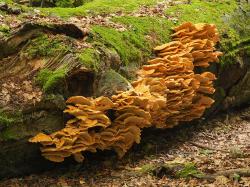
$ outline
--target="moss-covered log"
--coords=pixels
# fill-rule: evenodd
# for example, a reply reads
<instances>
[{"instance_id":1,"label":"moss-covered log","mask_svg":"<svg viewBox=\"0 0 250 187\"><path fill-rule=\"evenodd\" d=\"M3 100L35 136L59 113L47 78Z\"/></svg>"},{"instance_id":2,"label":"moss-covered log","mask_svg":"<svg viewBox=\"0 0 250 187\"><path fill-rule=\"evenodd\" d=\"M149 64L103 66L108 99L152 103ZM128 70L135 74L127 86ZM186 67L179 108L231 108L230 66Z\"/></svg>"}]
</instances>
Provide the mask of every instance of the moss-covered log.
<instances>
[{"instance_id":1,"label":"moss-covered log","mask_svg":"<svg viewBox=\"0 0 250 187\"><path fill-rule=\"evenodd\" d=\"M241 4L234 0L228 0L224 2L216 1L212 2L193 0L191 4L180 4L172 6L163 11L165 18L147 12L140 17L136 16L140 5L145 4L153 8L157 2L153 0L128 1L117 8L117 0L107 4L103 1L95 0L75 9L69 8L64 9L58 8L41 9L42 14L56 14L67 19L71 16L80 15L85 15L92 19L99 14L109 14L121 9L124 13L109 18L111 22L101 25L96 22L88 26L90 31L88 37L83 40L73 39L74 34L60 30L56 35L51 26L43 26L43 30L39 28L40 35L35 30L30 38L29 32L23 32L22 36L29 36L20 42L9 45L1 45L0 55L1 59L0 64L0 146L4 148L0 152L0 177L20 175L47 169L52 165L43 159L40 155L38 147L28 143L28 139L40 132L48 134L63 128L66 117L61 113L65 106L64 100L73 95L96 96L113 94L114 90L126 90L131 86L129 82L134 79L136 70L150 58L154 56L152 50L156 45L170 41L171 27L172 27L185 21L215 23L219 29L221 37L220 50L224 52L224 56L219 64L214 64L208 70L216 74L218 78L214 98L216 102L205 116L210 117L220 111L227 110L233 107L245 105L250 102L250 71L249 67L250 55L249 38L250 28L245 26L249 24L249 5ZM12 26L6 22L0 29L0 36L5 43L11 40ZM83 36L77 28L77 36ZM197 73L205 70L196 68ZM0 13L8 17L4 11Z\"/></svg>"},{"instance_id":2,"label":"moss-covered log","mask_svg":"<svg viewBox=\"0 0 250 187\"><path fill-rule=\"evenodd\" d=\"M19 51L22 46L22 44L26 43L27 41L39 36L39 33L52 32L50 33L59 34L64 34L71 37L80 39L87 35L86 34L86 33L75 25L73 24L46 24L44 25L36 23L25 23L18 31L12 34L12 36L5 40L0 40L0 47L1 51L0 55L0 59L7 57Z\"/></svg>"}]
</instances>

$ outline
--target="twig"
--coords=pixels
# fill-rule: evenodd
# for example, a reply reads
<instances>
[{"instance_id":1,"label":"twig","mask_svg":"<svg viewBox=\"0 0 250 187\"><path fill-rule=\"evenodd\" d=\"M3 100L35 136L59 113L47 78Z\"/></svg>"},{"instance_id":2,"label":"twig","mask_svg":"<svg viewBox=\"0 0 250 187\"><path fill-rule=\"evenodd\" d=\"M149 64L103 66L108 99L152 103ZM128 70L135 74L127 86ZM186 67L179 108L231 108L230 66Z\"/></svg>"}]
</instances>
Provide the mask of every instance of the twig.
<instances>
[{"instance_id":1,"label":"twig","mask_svg":"<svg viewBox=\"0 0 250 187\"><path fill-rule=\"evenodd\" d=\"M237 174L241 176L242 177L250 177L250 168L241 168L237 169L232 169L221 171L219 171L214 174L208 174L196 176L193 176L200 179L203 179L214 180L216 177L221 176L229 177L235 174Z\"/></svg>"},{"instance_id":2,"label":"twig","mask_svg":"<svg viewBox=\"0 0 250 187\"><path fill-rule=\"evenodd\" d=\"M219 151L227 153L229 152L226 150L214 148L206 145L200 144L195 142L191 142L189 143L197 147L205 149Z\"/></svg>"}]
</instances>

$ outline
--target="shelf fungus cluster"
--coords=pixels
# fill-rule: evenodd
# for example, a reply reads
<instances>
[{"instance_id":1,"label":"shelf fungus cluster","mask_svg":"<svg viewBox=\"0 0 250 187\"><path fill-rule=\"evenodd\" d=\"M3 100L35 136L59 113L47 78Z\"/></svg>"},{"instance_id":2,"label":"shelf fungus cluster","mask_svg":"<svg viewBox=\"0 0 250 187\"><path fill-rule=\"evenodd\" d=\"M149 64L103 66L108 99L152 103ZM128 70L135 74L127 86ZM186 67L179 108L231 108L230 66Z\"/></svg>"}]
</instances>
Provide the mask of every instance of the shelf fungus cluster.
<instances>
[{"instance_id":1,"label":"shelf fungus cluster","mask_svg":"<svg viewBox=\"0 0 250 187\"><path fill-rule=\"evenodd\" d=\"M151 60L138 71L138 79L132 83L133 87L129 91L118 93L110 98L104 96L97 98L86 98L82 96L75 96L70 98L66 101L68 105L64 112L73 117L67 123L65 128L59 131L49 135L41 133L30 139L30 143L42 143L41 151L43 156L47 159L56 162L62 162L67 157L73 155L76 161L81 162L85 159L82 153L86 151L95 152L98 150L115 150L121 158L133 144L140 142L140 137L141 129L154 126L157 128L171 128L179 123L199 118L203 115L204 111L211 106L214 102L208 95L214 93L213 82L216 78L214 74L206 72L197 75L194 71L195 66L208 67L210 62L218 62L218 58L222 53L215 51L215 45L219 40L217 29L214 25L206 24L199 24L185 23L174 29L173 40L172 42L159 46L154 49L157 57Z\"/></svg>"}]
</instances>

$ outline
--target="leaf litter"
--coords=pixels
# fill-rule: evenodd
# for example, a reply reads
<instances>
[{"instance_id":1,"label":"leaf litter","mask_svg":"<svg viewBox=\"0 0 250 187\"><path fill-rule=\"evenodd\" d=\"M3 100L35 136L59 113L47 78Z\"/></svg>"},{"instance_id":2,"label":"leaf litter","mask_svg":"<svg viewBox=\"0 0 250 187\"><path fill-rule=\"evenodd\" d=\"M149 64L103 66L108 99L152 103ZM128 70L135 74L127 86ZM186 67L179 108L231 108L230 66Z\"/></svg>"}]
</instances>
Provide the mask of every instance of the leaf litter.
<instances>
[{"instance_id":1,"label":"leaf litter","mask_svg":"<svg viewBox=\"0 0 250 187\"><path fill-rule=\"evenodd\" d=\"M223 114L208 121L198 121L197 123L166 130L155 130L149 129L144 132L142 144L135 146L122 160L117 160L114 153L107 152L96 155L88 155L84 164L80 165L73 164L70 166L59 167L55 170L46 172L38 175L32 175L21 178L17 178L1 181L0 186L62 186L117 186L126 187L161 186L230 186L249 186L250 182L250 178L240 176L236 173L228 177L222 175L215 177L214 181L203 179L199 179L194 177L180 178L174 178L166 173L159 178L148 171L160 164L181 164L194 163L196 170L190 170L191 173L201 172L199 173L213 174L220 171L226 171L232 169L249 168L250 164L250 146L249 142L250 134L250 121L244 118L250 114L250 108L247 108L239 112L234 111L228 114ZM232 149L241 154L232 155ZM196 142L195 146L192 142Z\"/></svg>"}]
</instances>

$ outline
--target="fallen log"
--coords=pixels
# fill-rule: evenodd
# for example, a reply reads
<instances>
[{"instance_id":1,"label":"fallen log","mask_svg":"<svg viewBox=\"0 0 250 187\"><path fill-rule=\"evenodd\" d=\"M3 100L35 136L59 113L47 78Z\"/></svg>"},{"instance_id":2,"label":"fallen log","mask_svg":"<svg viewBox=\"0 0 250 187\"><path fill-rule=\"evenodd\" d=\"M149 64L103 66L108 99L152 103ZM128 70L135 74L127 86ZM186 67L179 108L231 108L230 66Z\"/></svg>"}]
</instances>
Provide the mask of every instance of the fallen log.
<instances>
[{"instance_id":1,"label":"fallen log","mask_svg":"<svg viewBox=\"0 0 250 187\"><path fill-rule=\"evenodd\" d=\"M36 103L30 102L32 106L25 112L22 120L19 124L13 123L7 127L1 130L0 137L0 144L2 148L0 151L0 168L4 168L0 172L0 177L9 177L28 174L48 169L53 163L46 160L40 155L38 145L32 145L27 143L29 138L40 132L48 134L58 131L65 127L65 120L69 119L63 115L62 111L65 107L65 99L68 95L61 94L52 96L46 103ZM226 67L215 63L209 68L218 78L215 85L216 91L212 98L217 102L206 112L202 119L209 118L213 115L219 112L224 111L236 106L249 103L249 88L250 82L249 63L249 53L243 53L243 46L242 51L229 61L230 63L224 60ZM102 72L106 77L102 76L92 70L88 72L77 73L72 77L66 77L66 89L70 88L70 93L77 95L92 96L98 96L107 94L113 96L117 88L121 88L126 87L125 92L132 87L127 83L121 75L125 76L135 74L135 69L128 67L113 68L111 76L105 73L110 72L110 68L109 64L114 61L114 58L105 58L97 62L105 62L101 69L106 71ZM91 51L97 52L101 56L109 56L100 49L105 48L116 53L120 57L119 50L116 50L116 42L111 43L97 33L91 31L91 44L98 42L101 46L94 46ZM9 62L14 61L13 56L2 60L0 69L1 77L6 75L6 71L11 72L15 67L8 67ZM15 65L20 65L26 63L22 70L29 73L29 64L33 67L38 62L38 66L41 61L35 61L22 62L17 59ZM99 80L111 80L104 85L97 85L104 88L97 92L97 88L92 85ZM230 48L226 50L226 54L231 54L230 43L225 45ZM195 73L202 72L204 68L195 68ZM121 57L117 66L122 66L123 60ZM60 84L55 89L60 90L65 87ZM140 49L143 54L144 49L137 45L136 49ZM5 106L1 105L4 109L10 109L9 105ZM140 64L144 63L144 59L140 59ZM32 74L31 78L35 78L37 74ZM121 43L127 45L128 40ZM47 60L43 56L41 60ZM6 118L8 122L13 120ZM23 104L22 108L28 107ZM129 33L138 31L128 31ZM110 110L108 114L113 114ZM168 31L164 34L168 35ZM6 68L2 68L3 64ZM125 71L120 71L124 68ZM18 81L20 79L14 79ZM111 44L111 49L109 48Z\"/></svg>"},{"instance_id":2,"label":"fallen log","mask_svg":"<svg viewBox=\"0 0 250 187\"><path fill-rule=\"evenodd\" d=\"M139 76L138 80L132 83L133 87L130 90L113 95L110 99L102 96L95 99L81 96L75 96L70 98L65 102L68 104L67 109L63 111L74 117L68 121L65 128L49 135L41 133L30 139L30 143L42 143L41 151L43 156L50 161L59 162L63 162L65 158L73 155L77 162L81 162L85 159L82 153L87 151L94 152L98 150L106 150L114 149L120 158L131 148L134 143L140 143L141 129L153 126L157 128L171 128L177 125L181 122L187 122L201 117L207 108L210 108L214 101L206 95L215 93L212 82L216 79L214 74L207 72L200 74L194 74L194 66L207 67L213 62L218 62L218 56L223 54L215 50L215 44L219 41L217 30L214 25L204 24L198 24L186 23L176 28L173 37L176 41L171 42L155 48L158 57L149 61L149 65L145 65L138 71ZM108 111L113 110L113 119L109 118Z\"/></svg>"}]
</instances>

